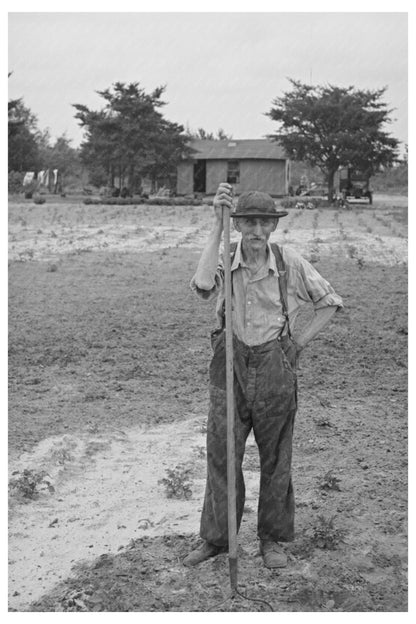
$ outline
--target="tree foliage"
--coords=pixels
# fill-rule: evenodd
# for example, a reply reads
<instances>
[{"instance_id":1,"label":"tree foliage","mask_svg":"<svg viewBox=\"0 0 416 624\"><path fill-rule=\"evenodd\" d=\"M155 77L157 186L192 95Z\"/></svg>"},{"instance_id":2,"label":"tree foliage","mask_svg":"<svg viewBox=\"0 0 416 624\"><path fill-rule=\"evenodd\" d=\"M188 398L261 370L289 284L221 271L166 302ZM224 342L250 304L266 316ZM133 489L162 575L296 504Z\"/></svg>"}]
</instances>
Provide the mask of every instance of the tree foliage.
<instances>
[{"instance_id":1,"label":"tree foliage","mask_svg":"<svg viewBox=\"0 0 416 624\"><path fill-rule=\"evenodd\" d=\"M187 134L190 139L215 140L232 140L232 135L226 133L223 128L219 128L216 133L206 131L204 128L198 128L197 131L193 131L187 128Z\"/></svg>"},{"instance_id":2,"label":"tree foliage","mask_svg":"<svg viewBox=\"0 0 416 624\"><path fill-rule=\"evenodd\" d=\"M72 140L67 138L65 134L59 137L54 142L51 138L49 128L44 131L38 133L37 141L39 153L39 157L42 164L42 168L58 169L65 177L80 175L81 164L78 151L70 145Z\"/></svg>"},{"instance_id":3,"label":"tree foliage","mask_svg":"<svg viewBox=\"0 0 416 624\"><path fill-rule=\"evenodd\" d=\"M104 109L93 111L81 104L74 104L76 111L76 118L85 132L85 137L81 147L81 159L90 170L96 183L100 180L102 184L112 184L116 175L121 179L128 177L130 187L139 186L141 177L148 174L154 176L162 172L172 172L183 153L187 152L186 137L182 126L166 120L158 109L165 105L161 98L165 90L164 86L159 87L149 94L139 87L139 83L125 84L117 81L112 88L97 92L105 101Z\"/></svg>"},{"instance_id":4,"label":"tree foliage","mask_svg":"<svg viewBox=\"0 0 416 624\"><path fill-rule=\"evenodd\" d=\"M24 104L22 98L8 101L8 172L14 171L21 172L37 168L39 158L37 140L36 142L37 124L37 120L35 116Z\"/></svg>"},{"instance_id":5,"label":"tree foliage","mask_svg":"<svg viewBox=\"0 0 416 624\"><path fill-rule=\"evenodd\" d=\"M8 168L9 172L17 172L21 174L27 171L38 171L42 169L57 169L65 176L75 176L80 174L80 162L77 150L70 146L71 140L64 135L53 141L48 128L43 131L38 130L37 118L24 104L22 98L8 101L8 153L9 157Z\"/></svg>"},{"instance_id":6,"label":"tree foliage","mask_svg":"<svg viewBox=\"0 0 416 624\"><path fill-rule=\"evenodd\" d=\"M386 89L372 90L356 90L352 86L344 88L331 85L325 86L313 86L291 79L292 90L273 100L271 110L266 114L273 120L279 123L278 131L274 136L282 145L290 158L306 162L312 166L318 166L325 175L328 185L328 196L332 199L334 187L334 176L340 166L349 166L370 176L379 171L381 167L391 165L397 158L398 141L386 132L385 125L391 122L389 110L381 99Z\"/></svg>"}]
</instances>

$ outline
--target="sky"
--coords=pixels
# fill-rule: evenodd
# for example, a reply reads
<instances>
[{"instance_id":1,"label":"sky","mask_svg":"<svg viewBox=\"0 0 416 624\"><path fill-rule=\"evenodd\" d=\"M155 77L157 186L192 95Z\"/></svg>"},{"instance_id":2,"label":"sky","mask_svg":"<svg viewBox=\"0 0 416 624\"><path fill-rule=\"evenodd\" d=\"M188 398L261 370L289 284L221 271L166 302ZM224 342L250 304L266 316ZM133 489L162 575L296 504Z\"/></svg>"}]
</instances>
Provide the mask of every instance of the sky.
<instances>
[{"instance_id":1,"label":"sky","mask_svg":"<svg viewBox=\"0 0 416 624\"><path fill-rule=\"evenodd\" d=\"M387 86L383 99L392 111L393 123L386 129L403 143L407 143L408 85L407 13L403 12L352 12L346 13L312 12L176 12L13 12L13 3L8 12L8 71L13 72L8 81L8 99L22 98L25 105L37 116L39 129L49 129L53 138L66 134L76 148L82 141L82 131L74 118L75 110L71 105L78 103L100 111L105 101L96 92L109 88L116 82L138 82L147 93L161 85L166 85L164 114L167 119L195 130L199 128L214 132L221 128L236 139L257 139L274 132L277 124L264 114L270 110L273 100L291 89L289 78L316 85L329 84L360 89L379 89Z\"/></svg>"}]
</instances>

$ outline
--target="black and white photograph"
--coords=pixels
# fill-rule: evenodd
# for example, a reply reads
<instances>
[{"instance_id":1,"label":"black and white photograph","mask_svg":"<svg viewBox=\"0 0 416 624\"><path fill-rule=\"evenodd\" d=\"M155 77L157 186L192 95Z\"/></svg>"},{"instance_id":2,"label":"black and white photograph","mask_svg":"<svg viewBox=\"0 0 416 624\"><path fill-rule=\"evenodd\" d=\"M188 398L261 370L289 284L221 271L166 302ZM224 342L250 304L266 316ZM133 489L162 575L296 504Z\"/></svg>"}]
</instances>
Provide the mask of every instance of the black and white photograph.
<instances>
[{"instance_id":1,"label":"black and white photograph","mask_svg":"<svg viewBox=\"0 0 416 624\"><path fill-rule=\"evenodd\" d=\"M102 3L7 3L8 182L7 359L8 613L111 613L276 612L280 614L351 613L411 614L408 601L408 43L410 13L404 1L376 10L367 2L342 5L260 2L248 8L246 3Z\"/></svg>"}]
</instances>

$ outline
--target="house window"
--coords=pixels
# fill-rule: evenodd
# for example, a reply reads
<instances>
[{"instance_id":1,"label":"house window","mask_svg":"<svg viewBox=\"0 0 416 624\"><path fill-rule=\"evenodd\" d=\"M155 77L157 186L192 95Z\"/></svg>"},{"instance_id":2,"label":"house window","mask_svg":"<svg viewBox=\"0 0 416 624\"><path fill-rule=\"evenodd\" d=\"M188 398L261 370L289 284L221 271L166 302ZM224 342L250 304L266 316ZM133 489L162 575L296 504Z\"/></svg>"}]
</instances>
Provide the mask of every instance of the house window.
<instances>
[{"instance_id":1,"label":"house window","mask_svg":"<svg viewBox=\"0 0 416 624\"><path fill-rule=\"evenodd\" d=\"M240 170L239 161L233 160L232 161L228 161L227 166L227 182L230 184L238 184L240 180Z\"/></svg>"}]
</instances>

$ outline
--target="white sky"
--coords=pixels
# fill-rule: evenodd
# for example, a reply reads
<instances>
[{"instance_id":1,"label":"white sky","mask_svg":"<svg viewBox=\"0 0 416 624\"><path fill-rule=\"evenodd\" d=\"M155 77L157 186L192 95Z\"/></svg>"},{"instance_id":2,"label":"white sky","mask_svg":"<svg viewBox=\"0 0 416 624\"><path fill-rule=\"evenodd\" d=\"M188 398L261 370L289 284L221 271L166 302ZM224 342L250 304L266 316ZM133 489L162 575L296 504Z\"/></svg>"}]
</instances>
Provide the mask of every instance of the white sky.
<instances>
[{"instance_id":1,"label":"white sky","mask_svg":"<svg viewBox=\"0 0 416 624\"><path fill-rule=\"evenodd\" d=\"M288 77L315 84L330 84L372 89L387 87L384 99L393 110L392 116L395 120L387 130L402 142L407 144L407 14L403 12L334 13L228 12L193 13L189 12L113 12L74 12L12 13L15 3L9 10L8 69L13 72L8 81L8 98L21 97L38 119L40 129L49 128L53 137L66 133L76 147L83 138L71 104L80 103L94 109L101 109L105 102L95 92L108 88L115 82L138 82L147 93L162 84L166 84L164 115L172 121L213 132L221 127L235 138L259 138L275 130L276 124L263 114L271 108L272 100L291 88Z\"/></svg>"}]
</instances>

